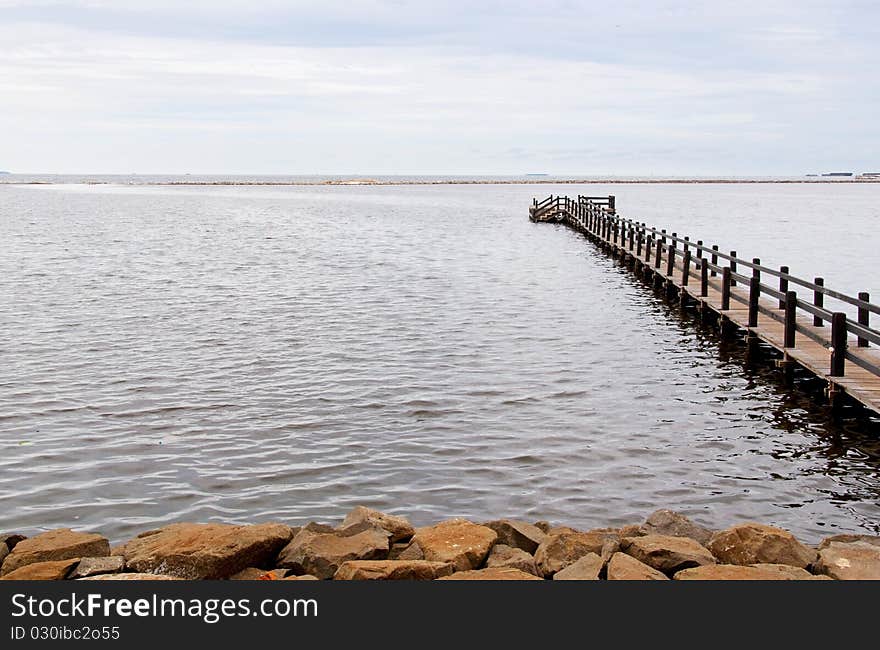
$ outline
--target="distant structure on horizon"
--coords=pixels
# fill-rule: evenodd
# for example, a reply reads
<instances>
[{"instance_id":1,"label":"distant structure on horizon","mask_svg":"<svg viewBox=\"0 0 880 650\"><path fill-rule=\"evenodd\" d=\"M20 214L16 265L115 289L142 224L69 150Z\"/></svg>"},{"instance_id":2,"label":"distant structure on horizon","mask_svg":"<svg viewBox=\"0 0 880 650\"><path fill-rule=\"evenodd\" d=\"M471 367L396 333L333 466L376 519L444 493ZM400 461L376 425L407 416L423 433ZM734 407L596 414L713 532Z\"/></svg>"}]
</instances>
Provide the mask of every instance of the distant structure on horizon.
<instances>
[{"instance_id":1,"label":"distant structure on horizon","mask_svg":"<svg viewBox=\"0 0 880 650\"><path fill-rule=\"evenodd\" d=\"M823 173L822 176L825 177L850 177L854 175L853 172L831 172L829 173Z\"/></svg>"}]
</instances>

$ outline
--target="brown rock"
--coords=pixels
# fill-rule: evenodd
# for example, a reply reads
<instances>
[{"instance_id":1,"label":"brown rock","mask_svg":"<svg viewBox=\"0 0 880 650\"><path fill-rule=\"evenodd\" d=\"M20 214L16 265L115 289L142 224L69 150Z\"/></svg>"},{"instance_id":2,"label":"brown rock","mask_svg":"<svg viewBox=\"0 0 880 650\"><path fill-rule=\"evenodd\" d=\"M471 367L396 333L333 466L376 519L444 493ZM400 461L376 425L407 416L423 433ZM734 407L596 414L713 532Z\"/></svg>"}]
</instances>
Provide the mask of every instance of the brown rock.
<instances>
[{"instance_id":1,"label":"brown rock","mask_svg":"<svg viewBox=\"0 0 880 650\"><path fill-rule=\"evenodd\" d=\"M339 531L333 526L315 522L310 522L303 527L297 530L293 533L292 537L299 533L302 529L311 532L318 533L337 534Z\"/></svg>"},{"instance_id":2,"label":"brown rock","mask_svg":"<svg viewBox=\"0 0 880 650\"><path fill-rule=\"evenodd\" d=\"M568 566L589 553L601 555L607 542L611 541L616 543L618 537L615 533L602 530L597 531L579 532L566 531L549 534L536 550L535 559L540 573L545 577L549 577Z\"/></svg>"},{"instance_id":3,"label":"brown rock","mask_svg":"<svg viewBox=\"0 0 880 650\"><path fill-rule=\"evenodd\" d=\"M425 560L424 554L420 546L416 543L410 543L405 545L405 548L398 550L394 557L389 552L389 559L412 560Z\"/></svg>"},{"instance_id":4,"label":"brown rock","mask_svg":"<svg viewBox=\"0 0 880 650\"><path fill-rule=\"evenodd\" d=\"M2 533L0 536L0 544L6 544L7 550L11 552L18 543L26 539L26 536L20 534L14 533Z\"/></svg>"},{"instance_id":5,"label":"brown rock","mask_svg":"<svg viewBox=\"0 0 880 650\"><path fill-rule=\"evenodd\" d=\"M188 579L224 579L248 567L265 564L272 561L280 548L290 540L291 528L280 524L239 525L178 523L141 535L125 544L124 555L127 567L141 573L154 573Z\"/></svg>"},{"instance_id":6,"label":"brown rock","mask_svg":"<svg viewBox=\"0 0 880 650\"><path fill-rule=\"evenodd\" d=\"M662 535L691 538L705 546L713 535L713 531L696 524L685 516L667 509L660 509L651 514L640 528L641 535L657 534Z\"/></svg>"},{"instance_id":7,"label":"brown rock","mask_svg":"<svg viewBox=\"0 0 880 650\"><path fill-rule=\"evenodd\" d=\"M794 567L788 567L803 572L797 575L790 572L779 570L777 565L770 565L770 569L763 565L756 565L750 566L723 564L718 564L685 569L674 574L674 580L805 580L813 579L812 575L805 571Z\"/></svg>"},{"instance_id":8,"label":"brown rock","mask_svg":"<svg viewBox=\"0 0 880 650\"><path fill-rule=\"evenodd\" d=\"M817 548L820 551L828 547L833 542L845 543L860 542L868 543L876 546L880 546L880 536L857 534L838 534L824 538Z\"/></svg>"},{"instance_id":9,"label":"brown rock","mask_svg":"<svg viewBox=\"0 0 880 650\"><path fill-rule=\"evenodd\" d=\"M534 526L546 534L552 527L548 521L541 520L534 523Z\"/></svg>"},{"instance_id":10,"label":"brown rock","mask_svg":"<svg viewBox=\"0 0 880 650\"><path fill-rule=\"evenodd\" d=\"M68 579L78 579L96 575L121 572L124 567L124 558L120 556L107 556L109 557L83 558L75 569L69 574Z\"/></svg>"},{"instance_id":11,"label":"brown rock","mask_svg":"<svg viewBox=\"0 0 880 650\"><path fill-rule=\"evenodd\" d=\"M503 580L542 580L541 578L514 568L488 568L479 570L472 570L456 572L448 576L438 578L438 580L490 580L494 581Z\"/></svg>"},{"instance_id":12,"label":"brown rock","mask_svg":"<svg viewBox=\"0 0 880 650\"><path fill-rule=\"evenodd\" d=\"M760 564L785 564L805 568L816 560L816 552L802 544L789 532L779 528L755 523L745 523L714 533L707 547L721 563L743 565Z\"/></svg>"},{"instance_id":13,"label":"brown rock","mask_svg":"<svg viewBox=\"0 0 880 650\"><path fill-rule=\"evenodd\" d=\"M607 580L667 580L669 579L665 574L622 552L616 552L611 558L608 564L607 571Z\"/></svg>"},{"instance_id":14,"label":"brown rock","mask_svg":"<svg viewBox=\"0 0 880 650\"><path fill-rule=\"evenodd\" d=\"M9 550L6 544L4 543L0 543L0 566L2 566L3 561L8 554L9 554Z\"/></svg>"},{"instance_id":15,"label":"brown rock","mask_svg":"<svg viewBox=\"0 0 880 650\"><path fill-rule=\"evenodd\" d=\"M0 580L10 580L53 581L64 580L72 570L79 562L78 558L60 560L29 563L14 570L4 575Z\"/></svg>"},{"instance_id":16,"label":"brown rock","mask_svg":"<svg viewBox=\"0 0 880 650\"><path fill-rule=\"evenodd\" d=\"M408 520L402 517L388 514L362 506L356 506L345 518L340 528L345 529L356 524L367 523L390 532L392 543L411 538L414 534L414 529Z\"/></svg>"},{"instance_id":17,"label":"brown rock","mask_svg":"<svg viewBox=\"0 0 880 650\"><path fill-rule=\"evenodd\" d=\"M621 541L621 550L647 565L668 575L672 574L683 569L715 563L715 559L709 551L691 538L660 535L646 535L641 537L627 538Z\"/></svg>"},{"instance_id":18,"label":"brown rock","mask_svg":"<svg viewBox=\"0 0 880 650\"><path fill-rule=\"evenodd\" d=\"M838 580L880 580L880 547L864 540L850 543L832 542L819 552L819 560L815 567L815 572L827 575Z\"/></svg>"},{"instance_id":19,"label":"brown rock","mask_svg":"<svg viewBox=\"0 0 880 650\"><path fill-rule=\"evenodd\" d=\"M349 561L342 564L334 576L334 580L431 580L452 574L453 566L449 563L420 560L407 561L397 560L374 561L366 560Z\"/></svg>"},{"instance_id":20,"label":"brown rock","mask_svg":"<svg viewBox=\"0 0 880 650\"><path fill-rule=\"evenodd\" d=\"M267 570L253 567L249 567L238 572L230 576L227 580L236 581L248 581L272 579L280 580L286 577L287 569L281 569ZM269 575L273 577L264 577Z\"/></svg>"},{"instance_id":21,"label":"brown rock","mask_svg":"<svg viewBox=\"0 0 880 650\"><path fill-rule=\"evenodd\" d=\"M298 580L308 581L311 580L319 580L319 578L308 574L298 576L289 576L282 579L287 581Z\"/></svg>"},{"instance_id":22,"label":"brown rock","mask_svg":"<svg viewBox=\"0 0 880 650\"><path fill-rule=\"evenodd\" d=\"M69 529L56 529L18 542L3 562L0 575L4 575L27 564L76 558L107 556L109 552L109 541L100 535L73 531Z\"/></svg>"},{"instance_id":23,"label":"brown rock","mask_svg":"<svg viewBox=\"0 0 880 650\"><path fill-rule=\"evenodd\" d=\"M538 546L544 539L546 535L542 530L528 523L513 520L503 519L488 522L483 524L495 531L498 537L497 543L525 551L530 554L534 554Z\"/></svg>"},{"instance_id":24,"label":"brown rock","mask_svg":"<svg viewBox=\"0 0 880 650\"><path fill-rule=\"evenodd\" d=\"M583 531L567 526L554 526L549 528L545 535L556 535L562 533L579 533Z\"/></svg>"},{"instance_id":25,"label":"brown rock","mask_svg":"<svg viewBox=\"0 0 880 650\"><path fill-rule=\"evenodd\" d=\"M618 534L620 538L640 536L644 535L641 529L641 525L628 525L618 529Z\"/></svg>"},{"instance_id":26,"label":"brown rock","mask_svg":"<svg viewBox=\"0 0 880 650\"><path fill-rule=\"evenodd\" d=\"M295 573L309 573L321 579L330 579L345 561L356 560L386 559L389 549L389 534L382 529L370 527L353 535L342 535L336 532L330 533L318 533L305 529L301 530L279 554L276 566L293 569Z\"/></svg>"},{"instance_id":27,"label":"brown rock","mask_svg":"<svg viewBox=\"0 0 880 650\"><path fill-rule=\"evenodd\" d=\"M790 565L764 563L766 564L755 564L749 566L771 572L776 572L785 577L782 579L797 580L831 579L827 576L819 576L812 574L808 571L799 567L795 567Z\"/></svg>"},{"instance_id":28,"label":"brown rock","mask_svg":"<svg viewBox=\"0 0 880 650\"><path fill-rule=\"evenodd\" d=\"M599 575L604 565L603 559L598 555L594 553L588 553L580 558L576 561L553 575L553 580L599 580Z\"/></svg>"},{"instance_id":29,"label":"brown rock","mask_svg":"<svg viewBox=\"0 0 880 650\"><path fill-rule=\"evenodd\" d=\"M86 581L108 580L109 581L158 581L181 580L183 579L174 576L150 573L118 573L114 574L101 574L80 579Z\"/></svg>"},{"instance_id":30,"label":"brown rock","mask_svg":"<svg viewBox=\"0 0 880 650\"><path fill-rule=\"evenodd\" d=\"M412 542L418 545L422 551L426 560L452 563L457 571L464 571L477 568L482 565L497 538L497 534L490 528L461 519L453 519L433 526L417 529Z\"/></svg>"},{"instance_id":31,"label":"brown rock","mask_svg":"<svg viewBox=\"0 0 880 650\"><path fill-rule=\"evenodd\" d=\"M533 556L521 549L508 546L504 544L496 544L492 549L487 559L486 564L486 568L516 568L523 571L537 576L541 575L538 569Z\"/></svg>"}]
</instances>

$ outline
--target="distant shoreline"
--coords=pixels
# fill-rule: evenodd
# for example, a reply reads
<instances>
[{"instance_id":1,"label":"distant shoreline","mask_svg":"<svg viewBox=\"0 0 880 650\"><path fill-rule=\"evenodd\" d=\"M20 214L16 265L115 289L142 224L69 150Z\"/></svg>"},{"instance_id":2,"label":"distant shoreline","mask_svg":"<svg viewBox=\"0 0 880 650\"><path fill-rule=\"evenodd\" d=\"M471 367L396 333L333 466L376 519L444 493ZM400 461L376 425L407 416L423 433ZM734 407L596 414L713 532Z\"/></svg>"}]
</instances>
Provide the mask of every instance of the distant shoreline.
<instances>
[{"instance_id":1,"label":"distant shoreline","mask_svg":"<svg viewBox=\"0 0 880 650\"><path fill-rule=\"evenodd\" d=\"M369 186L478 185L616 185L631 184L635 185L648 184L880 184L880 178L859 179L853 178L832 180L827 179L666 179L542 179L472 179L402 180L347 180L281 181L233 180L199 181L195 180L130 182L103 180L84 180L67 182L47 181L42 180L0 181L0 185L118 185L141 186L355 186L360 187Z\"/></svg>"}]
</instances>

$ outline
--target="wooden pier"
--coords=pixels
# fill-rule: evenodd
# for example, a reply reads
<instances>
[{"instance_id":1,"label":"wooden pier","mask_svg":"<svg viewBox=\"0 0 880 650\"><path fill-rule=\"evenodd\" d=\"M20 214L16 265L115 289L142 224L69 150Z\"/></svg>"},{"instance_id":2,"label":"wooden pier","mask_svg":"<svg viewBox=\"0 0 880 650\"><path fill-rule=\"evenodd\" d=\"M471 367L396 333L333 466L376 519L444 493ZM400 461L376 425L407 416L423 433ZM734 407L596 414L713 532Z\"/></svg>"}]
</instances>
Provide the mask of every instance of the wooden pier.
<instances>
[{"instance_id":1,"label":"wooden pier","mask_svg":"<svg viewBox=\"0 0 880 650\"><path fill-rule=\"evenodd\" d=\"M540 202L534 200L529 212L531 221L561 223L581 233L611 255L621 258L636 272L684 306L693 305L702 319L717 321L722 334L742 330L750 346L761 341L780 353L776 365L789 372L796 363L826 382L826 393L832 404L838 404L843 395L847 395L875 413L880 415L880 346L880 331L870 327L870 314L880 314L880 306L871 303L867 292L853 297L824 286L823 278L816 278L811 282L790 274L787 266L774 269L762 265L759 259L743 260L734 250L724 254L717 246L705 246L702 241L650 227L617 214L614 196L598 197L579 196L575 199L553 195ZM839 304L838 311L828 308Z\"/></svg>"}]
</instances>

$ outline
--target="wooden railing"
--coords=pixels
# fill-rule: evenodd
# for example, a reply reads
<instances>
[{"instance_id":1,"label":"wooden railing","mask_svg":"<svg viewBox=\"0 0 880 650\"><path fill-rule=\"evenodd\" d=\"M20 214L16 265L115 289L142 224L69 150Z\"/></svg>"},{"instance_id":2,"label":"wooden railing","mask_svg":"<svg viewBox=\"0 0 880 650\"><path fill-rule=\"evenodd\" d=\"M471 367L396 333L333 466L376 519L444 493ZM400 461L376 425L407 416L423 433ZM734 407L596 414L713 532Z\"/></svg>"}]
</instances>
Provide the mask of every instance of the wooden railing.
<instances>
[{"instance_id":1,"label":"wooden railing","mask_svg":"<svg viewBox=\"0 0 880 650\"><path fill-rule=\"evenodd\" d=\"M776 269L762 265L759 258L747 259L739 257L736 251L722 252L717 245L706 246L702 240L692 241L689 237L650 227L643 223L616 215L614 197L594 197L580 196L576 199L552 195L540 202L534 200L529 212L533 221L573 221L580 229L631 254L667 277L680 276L682 286L688 286L691 280L699 282L701 298L707 296L710 287L720 291L722 312L730 309L731 300L748 306L748 327L757 327L759 313L783 323L786 349L795 347L797 333L807 336L831 350L830 376L843 376L847 360L879 377L880 366L863 356L856 356L849 349L849 334L855 336L857 348L880 344L880 331L870 327L870 314L880 314L880 306L871 303L869 293L863 292L854 297L825 286L823 278L817 277L811 281L792 275L786 265ZM843 311L832 311L826 307L826 299L835 300L848 305L856 316L855 321ZM812 329L798 322L798 313L812 315ZM761 303L762 296L774 299L779 309L774 310ZM795 288L801 288L812 294L809 300L799 298ZM820 329L830 322L830 331L827 336ZM738 285L748 287L747 291L731 291ZM774 285L767 284L767 277L775 278ZM750 274L740 272L749 268Z\"/></svg>"}]
</instances>

